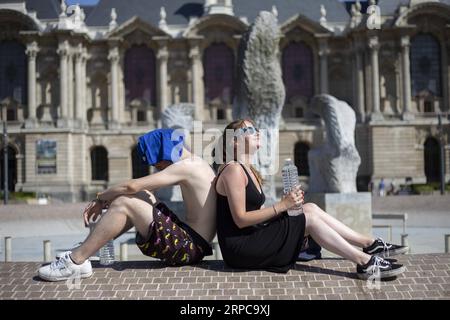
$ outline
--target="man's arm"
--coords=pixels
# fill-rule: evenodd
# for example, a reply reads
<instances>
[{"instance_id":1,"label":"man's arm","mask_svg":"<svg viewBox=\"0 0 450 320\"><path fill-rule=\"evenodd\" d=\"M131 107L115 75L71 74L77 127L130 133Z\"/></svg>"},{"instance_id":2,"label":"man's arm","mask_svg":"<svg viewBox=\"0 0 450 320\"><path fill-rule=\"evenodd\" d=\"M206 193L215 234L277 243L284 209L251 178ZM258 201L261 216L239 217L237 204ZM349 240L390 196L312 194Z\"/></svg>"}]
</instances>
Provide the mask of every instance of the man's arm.
<instances>
[{"instance_id":1,"label":"man's arm","mask_svg":"<svg viewBox=\"0 0 450 320\"><path fill-rule=\"evenodd\" d=\"M142 190L152 191L164 187L178 184L187 178L191 171L185 169L183 164L176 163L169 166L163 170L158 172L141 178L128 180L110 188L98 194L98 199L109 203L117 197L121 195L129 195L134 194Z\"/></svg>"}]
</instances>

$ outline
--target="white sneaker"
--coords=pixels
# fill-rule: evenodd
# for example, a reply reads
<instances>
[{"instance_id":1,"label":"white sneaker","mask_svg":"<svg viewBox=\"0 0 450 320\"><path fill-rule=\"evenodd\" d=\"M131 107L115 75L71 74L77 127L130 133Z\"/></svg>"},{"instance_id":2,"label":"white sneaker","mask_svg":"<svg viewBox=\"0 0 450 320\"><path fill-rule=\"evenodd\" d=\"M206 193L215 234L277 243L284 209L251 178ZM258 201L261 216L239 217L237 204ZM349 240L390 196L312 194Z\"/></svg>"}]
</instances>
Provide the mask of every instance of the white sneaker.
<instances>
[{"instance_id":1,"label":"white sneaker","mask_svg":"<svg viewBox=\"0 0 450 320\"><path fill-rule=\"evenodd\" d=\"M58 260L62 257L67 253L71 254L73 252L71 251L67 251L63 252L60 252L56 254L56 260Z\"/></svg>"},{"instance_id":2,"label":"white sneaker","mask_svg":"<svg viewBox=\"0 0 450 320\"><path fill-rule=\"evenodd\" d=\"M71 250L67 251L63 251L56 254L56 260L60 259L62 256L66 254L66 252L69 252L70 255L72 252L72 250L74 250L83 244L81 243L83 242L78 242L80 243L75 244ZM93 256L89 257L89 260L92 261L98 261L100 260L99 256L99 252L97 251Z\"/></svg>"},{"instance_id":3,"label":"white sneaker","mask_svg":"<svg viewBox=\"0 0 450 320\"><path fill-rule=\"evenodd\" d=\"M86 260L82 265L78 265L73 262L70 257L70 251L62 253L61 257L48 265L41 267L38 272L39 277L45 280L50 281L61 281L78 276L81 278L89 278L92 274L92 267L90 261Z\"/></svg>"}]
</instances>

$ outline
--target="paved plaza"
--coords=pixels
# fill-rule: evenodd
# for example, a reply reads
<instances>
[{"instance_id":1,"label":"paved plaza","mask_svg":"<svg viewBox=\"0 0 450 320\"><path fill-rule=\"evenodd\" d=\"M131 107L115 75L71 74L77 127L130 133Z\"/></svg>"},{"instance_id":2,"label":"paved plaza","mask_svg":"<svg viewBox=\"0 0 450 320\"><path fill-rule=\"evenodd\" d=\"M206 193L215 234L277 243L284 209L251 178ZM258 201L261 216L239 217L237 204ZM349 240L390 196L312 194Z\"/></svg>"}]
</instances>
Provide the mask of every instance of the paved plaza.
<instances>
[{"instance_id":1,"label":"paved plaza","mask_svg":"<svg viewBox=\"0 0 450 320\"><path fill-rule=\"evenodd\" d=\"M222 261L205 261L195 266L181 267L166 267L161 262L149 261L118 262L111 268L105 268L94 265L94 274L91 278L81 280L79 286L74 282L68 284L64 282L53 283L41 281L35 274L41 263L24 263L20 262L0 263L0 299L144 299L159 300L190 299L231 300L237 299L250 300L314 300L318 299L331 300L356 299L360 300L385 299L450 299L450 254L428 254L426 255L405 255L398 258L399 262L404 263L407 269L404 274L393 280L378 283L360 280L355 277L353 263L339 259L327 259L298 264L286 274L279 274L262 271L250 271L231 269L225 266Z\"/></svg>"}]
</instances>

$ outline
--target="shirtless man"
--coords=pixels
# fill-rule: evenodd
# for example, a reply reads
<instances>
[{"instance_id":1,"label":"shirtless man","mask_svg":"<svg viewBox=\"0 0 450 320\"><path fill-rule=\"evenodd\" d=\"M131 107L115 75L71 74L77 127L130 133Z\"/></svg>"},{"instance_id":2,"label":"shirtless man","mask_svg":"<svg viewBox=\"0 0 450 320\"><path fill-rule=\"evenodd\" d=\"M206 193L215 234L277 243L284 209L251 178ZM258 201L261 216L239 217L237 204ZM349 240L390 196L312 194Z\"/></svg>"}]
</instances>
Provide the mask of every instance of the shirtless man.
<instances>
[{"instance_id":1,"label":"shirtless man","mask_svg":"<svg viewBox=\"0 0 450 320\"><path fill-rule=\"evenodd\" d=\"M210 243L215 236L216 210L216 197L213 186L215 175L209 164L186 149L183 137L178 141L172 141L173 129L156 129L139 138L138 149L144 162L157 168L158 172L144 177L123 182L97 194L97 198L88 205L83 214L86 227L91 219L95 221L100 215L103 208L107 208L107 213L102 216L95 228L80 247L62 254L60 258L48 265L41 267L38 272L41 278L50 281L58 281L65 280L75 275L85 278L92 276L92 267L88 258L103 246L109 240L117 237L134 226L137 230L136 242L143 254L160 259L171 265L181 265L197 263L205 256L212 254ZM181 222L177 217L164 203L157 201L152 191L171 185L180 185L186 212L186 223Z\"/></svg>"}]
</instances>

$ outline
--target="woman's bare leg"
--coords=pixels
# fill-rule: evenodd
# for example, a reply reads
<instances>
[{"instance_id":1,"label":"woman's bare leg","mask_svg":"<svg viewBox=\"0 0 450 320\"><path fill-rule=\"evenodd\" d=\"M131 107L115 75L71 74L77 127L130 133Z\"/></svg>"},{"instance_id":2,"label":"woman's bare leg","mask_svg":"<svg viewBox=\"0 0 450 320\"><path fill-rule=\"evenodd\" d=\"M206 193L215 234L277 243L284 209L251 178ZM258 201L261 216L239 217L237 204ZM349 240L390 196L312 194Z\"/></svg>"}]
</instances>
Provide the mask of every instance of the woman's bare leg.
<instances>
[{"instance_id":1,"label":"woman's bare leg","mask_svg":"<svg viewBox=\"0 0 450 320\"><path fill-rule=\"evenodd\" d=\"M147 202L142 197L130 196L120 196L112 202L106 214L103 215L94 229L80 247L76 248L71 254L72 260L76 263L82 263L102 247L110 240L115 238L135 225L137 230L144 238L148 237L149 228L150 224L153 220L153 204L156 202Z\"/></svg>"},{"instance_id":2,"label":"woman's bare leg","mask_svg":"<svg viewBox=\"0 0 450 320\"><path fill-rule=\"evenodd\" d=\"M313 211L328 225L346 240L351 244L361 248L364 248L369 246L376 240L371 237L363 235L353 230L335 218L328 214L319 207L313 203L307 203L303 205L309 211Z\"/></svg>"},{"instance_id":3,"label":"woman's bare leg","mask_svg":"<svg viewBox=\"0 0 450 320\"><path fill-rule=\"evenodd\" d=\"M306 225L305 236L310 235L319 245L328 250L355 263L362 265L366 264L370 259L372 257L357 249L347 242L343 237L320 218L318 214L310 210L311 206L305 206L304 210L306 221Z\"/></svg>"}]
</instances>

